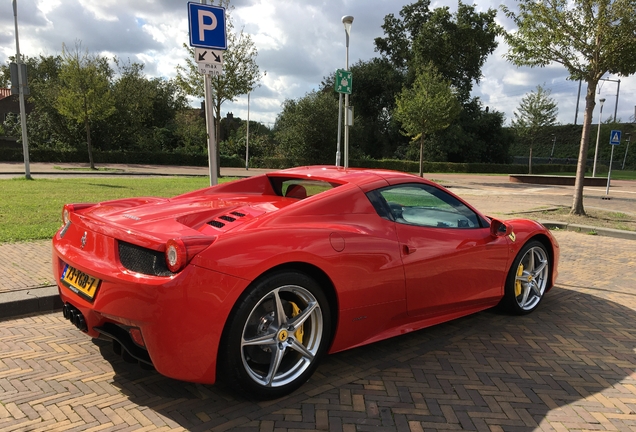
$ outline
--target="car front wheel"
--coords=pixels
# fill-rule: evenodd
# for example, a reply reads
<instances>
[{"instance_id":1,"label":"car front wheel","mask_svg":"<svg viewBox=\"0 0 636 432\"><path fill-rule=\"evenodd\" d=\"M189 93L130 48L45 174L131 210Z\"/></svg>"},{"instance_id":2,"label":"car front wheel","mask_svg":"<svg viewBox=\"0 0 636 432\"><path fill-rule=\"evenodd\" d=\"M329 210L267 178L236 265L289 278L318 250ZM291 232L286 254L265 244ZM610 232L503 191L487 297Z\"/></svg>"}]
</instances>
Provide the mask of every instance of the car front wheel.
<instances>
[{"instance_id":1,"label":"car front wheel","mask_svg":"<svg viewBox=\"0 0 636 432\"><path fill-rule=\"evenodd\" d=\"M247 396L262 399L276 398L289 393L301 386L313 373L328 346L331 326L329 307L326 297L314 280L299 272L283 272L273 274L256 283L239 302L231 315L219 356L225 356L223 377L232 384L238 384Z\"/></svg>"},{"instance_id":2,"label":"car front wheel","mask_svg":"<svg viewBox=\"0 0 636 432\"><path fill-rule=\"evenodd\" d=\"M507 277L504 296L500 304L508 312L520 315L529 313L536 309L543 297L549 282L550 272L550 257L544 245L538 241L531 241L523 247L515 259Z\"/></svg>"}]
</instances>

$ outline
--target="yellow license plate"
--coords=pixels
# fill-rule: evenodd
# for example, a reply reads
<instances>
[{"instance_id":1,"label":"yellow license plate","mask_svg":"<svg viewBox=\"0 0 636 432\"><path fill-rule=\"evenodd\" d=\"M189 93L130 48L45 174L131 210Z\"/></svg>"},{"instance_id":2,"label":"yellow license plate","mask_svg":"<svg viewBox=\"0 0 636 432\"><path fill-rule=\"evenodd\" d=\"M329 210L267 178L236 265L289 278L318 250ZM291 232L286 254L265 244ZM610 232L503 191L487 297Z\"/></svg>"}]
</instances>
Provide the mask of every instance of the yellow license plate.
<instances>
[{"instance_id":1,"label":"yellow license plate","mask_svg":"<svg viewBox=\"0 0 636 432\"><path fill-rule=\"evenodd\" d=\"M64 269L61 280L68 287L73 291L88 298L90 300L92 300L101 281L97 278L91 276L74 268L67 264Z\"/></svg>"}]
</instances>

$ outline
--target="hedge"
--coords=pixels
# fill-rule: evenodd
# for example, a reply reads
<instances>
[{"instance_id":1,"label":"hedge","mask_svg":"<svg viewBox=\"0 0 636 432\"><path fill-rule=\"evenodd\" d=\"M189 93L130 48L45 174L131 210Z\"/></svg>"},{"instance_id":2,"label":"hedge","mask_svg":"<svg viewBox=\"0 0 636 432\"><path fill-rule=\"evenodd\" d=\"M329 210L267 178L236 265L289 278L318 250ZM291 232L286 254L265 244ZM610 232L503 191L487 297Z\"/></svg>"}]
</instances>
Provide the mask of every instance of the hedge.
<instances>
[{"instance_id":1,"label":"hedge","mask_svg":"<svg viewBox=\"0 0 636 432\"><path fill-rule=\"evenodd\" d=\"M105 152L96 150L92 153L95 164L135 164L158 165L195 166L208 166L207 154L166 153L152 152ZM30 162L69 163L88 163L88 155L86 151L65 151L42 149L30 149L29 155ZM0 161L7 162L23 162L23 149L14 149L0 148ZM225 167L243 167L246 163L239 157L231 157L221 156L221 165Z\"/></svg>"},{"instance_id":2,"label":"hedge","mask_svg":"<svg viewBox=\"0 0 636 432\"><path fill-rule=\"evenodd\" d=\"M166 153L142 152L110 152L94 151L93 156L96 164L129 164L195 166L208 166L207 154ZM444 162L423 162L423 172L474 173L524 174L528 172L528 166L523 164L456 163ZM31 149L30 154L30 162L75 163L86 163L88 158L86 151L64 151L40 149ZM358 167L388 169L409 172L419 172L419 162L413 161L386 159L380 160L364 159L350 161L350 167ZM311 165L313 161L293 161L287 158L262 157L250 159L250 167L257 168L282 169L298 165ZM541 174L549 172L576 172L576 165L556 164L535 164L533 168L533 174ZM14 149L0 148L0 161L9 162L23 162L22 149ZM237 156L229 157L221 156L221 167L244 167L245 163L243 159ZM322 163L331 165L331 161Z\"/></svg>"}]
</instances>

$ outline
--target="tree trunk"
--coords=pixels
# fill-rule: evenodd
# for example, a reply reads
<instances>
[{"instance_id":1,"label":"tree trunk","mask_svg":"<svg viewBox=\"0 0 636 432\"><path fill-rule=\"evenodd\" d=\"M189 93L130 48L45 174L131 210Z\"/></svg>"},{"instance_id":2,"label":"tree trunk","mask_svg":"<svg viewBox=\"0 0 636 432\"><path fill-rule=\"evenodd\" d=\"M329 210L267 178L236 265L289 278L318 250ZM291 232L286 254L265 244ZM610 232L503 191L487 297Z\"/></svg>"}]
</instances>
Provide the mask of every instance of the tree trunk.
<instances>
[{"instance_id":1,"label":"tree trunk","mask_svg":"<svg viewBox=\"0 0 636 432\"><path fill-rule=\"evenodd\" d=\"M578 215L585 215L583 203L583 196L584 182L589 141L589 135L591 127L593 112L595 105L595 94L598 81L588 82L585 101L586 101L582 133L581 137L580 150L578 159L575 184L573 198L573 203L569 214Z\"/></svg>"},{"instance_id":2,"label":"tree trunk","mask_svg":"<svg viewBox=\"0 0 636 432\"><path fill-rule=\"evenodd\" d=\"M529 159L529 174L532 174L532 155L533 145L531 142L530 146Z\"/></svg>"},{"instance_id":3,"label":"tree trunk","mask_svg":"<svg viewBox=\"0 0 636 432\"><path fill-rule=\"evenodd\" d=\"M422 136L420 138L420 149L419 168L419 176L422 177L423 177L423 139L424 141L423 133Z\"/></svg>"},{"instance_id":4,"label":"tree trunk","mask_svg":"<svg viewBox=\"0 0 636 432\"><path fill-rule=\"evenodd\" d=\"M93 156L92 151L92 147L90 129L90 123L88 117L85 118L85 123L86 135L88 152L90 165L90 169L94 170L95 168Z\"/></svg>"}]
</instances>

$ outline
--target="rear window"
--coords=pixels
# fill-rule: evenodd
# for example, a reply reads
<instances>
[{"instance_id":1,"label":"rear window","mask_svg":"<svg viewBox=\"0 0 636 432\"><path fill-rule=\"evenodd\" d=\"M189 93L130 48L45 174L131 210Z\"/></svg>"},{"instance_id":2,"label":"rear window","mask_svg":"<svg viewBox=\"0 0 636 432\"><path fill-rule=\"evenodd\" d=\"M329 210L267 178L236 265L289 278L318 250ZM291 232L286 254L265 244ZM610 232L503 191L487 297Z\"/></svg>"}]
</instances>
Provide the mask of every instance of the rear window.
<instances>
[{"instance_id":1,"label":"rear window","mask_svg":"<svg viewBox=\"0 0 636 432\"><path fill-rule=\"evenodd\" d=\"M277 195L290 198L299 199L303 199L337 187L340 184L317 180L301 178L269 177L273 188Z\"/></svg>"}]
</instances>

